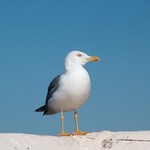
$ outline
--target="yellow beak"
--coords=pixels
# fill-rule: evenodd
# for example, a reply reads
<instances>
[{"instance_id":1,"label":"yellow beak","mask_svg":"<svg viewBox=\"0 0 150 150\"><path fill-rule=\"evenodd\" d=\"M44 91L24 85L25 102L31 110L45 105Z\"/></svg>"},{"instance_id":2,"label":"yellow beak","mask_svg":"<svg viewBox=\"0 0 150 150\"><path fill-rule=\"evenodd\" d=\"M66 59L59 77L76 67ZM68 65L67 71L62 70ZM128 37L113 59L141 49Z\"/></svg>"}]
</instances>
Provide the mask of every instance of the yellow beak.
<instances>
[{"instance_id":1,"label":"yellow beak","mask_svg":"<svg viewBox=\"0 0 150 150\"><path fill-rule=\"evenodd\" d=\"M92 56L86 59L89 61L100 61L100 58L96 56Z\"/></svg>"}]
</instances>

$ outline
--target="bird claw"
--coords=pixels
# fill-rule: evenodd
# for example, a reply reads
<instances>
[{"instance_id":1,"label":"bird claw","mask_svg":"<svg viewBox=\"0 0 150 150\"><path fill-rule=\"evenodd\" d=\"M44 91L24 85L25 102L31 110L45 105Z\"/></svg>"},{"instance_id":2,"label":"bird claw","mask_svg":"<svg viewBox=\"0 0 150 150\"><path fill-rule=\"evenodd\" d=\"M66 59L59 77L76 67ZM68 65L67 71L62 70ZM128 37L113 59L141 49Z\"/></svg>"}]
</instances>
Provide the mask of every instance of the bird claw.
<instances>
[{"instance_id":1,"label":"bird claw","mask_svg":"<svg viewBox=\"0 0 150 150\"><path fill-rule=\"evenodd\" d=\"M61 132L61 133L56 136L71 136L73 134L66 132Z\"/></svg>"},{"instance_id":2,"label":"bird claw","mask_svg":"<svg viewBox=\"0 0 150 150\"><path fill-rule=\"evenodd\" d=\"M72 134L75 135L87 135L85 134L90 133L88 132L77 130Z\"/></svg>"}]
</instances>

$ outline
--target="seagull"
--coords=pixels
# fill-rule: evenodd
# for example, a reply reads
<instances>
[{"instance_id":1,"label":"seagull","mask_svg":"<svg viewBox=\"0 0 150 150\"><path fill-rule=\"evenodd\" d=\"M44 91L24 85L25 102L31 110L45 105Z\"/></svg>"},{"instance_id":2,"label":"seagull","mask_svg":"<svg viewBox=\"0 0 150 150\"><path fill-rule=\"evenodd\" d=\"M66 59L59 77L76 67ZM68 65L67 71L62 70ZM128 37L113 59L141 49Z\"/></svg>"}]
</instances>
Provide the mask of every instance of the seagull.
<instances>
[{"instance_id":1,"label":"seagull","mask_svg":"<svg viewBox=\"0 0 150 150\"><path fill-rule=\"evenodd\" d=\"M58 136L69 136L73 134L64 131L64 112L73 111L74 113L75 127L75 131L73 135L84 135L88 132L81 131L79 130L78 121L78 117L77 110L86 102L88 98L90 93L91 85L90 78L88 72L85 70L84 65L89 62L95 61L95 62L100 60L100 58L95 56L90 56L80 51L76 50L72 51L66 56L64 66L65 64L65 68L64 73L55 77L51 82L49 85L45 103L46 104L34 111L39 112L43 112L43 115L50 115L58 113L62 114L61 115L61 132Z\"/></svg>"}]
</instances>

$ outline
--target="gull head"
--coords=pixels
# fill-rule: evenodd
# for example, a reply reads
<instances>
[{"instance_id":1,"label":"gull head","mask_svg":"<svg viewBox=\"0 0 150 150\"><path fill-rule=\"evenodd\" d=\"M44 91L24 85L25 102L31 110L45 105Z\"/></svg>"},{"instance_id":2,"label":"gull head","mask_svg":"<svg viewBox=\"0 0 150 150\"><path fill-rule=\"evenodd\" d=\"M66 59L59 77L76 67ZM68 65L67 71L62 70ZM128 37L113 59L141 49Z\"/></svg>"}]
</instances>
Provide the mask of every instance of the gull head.
<instances>
[{"instance_id":1,"label":"gull head","mask_svg":"<svg viewBox=\"0 0 150 150\"><path fill-rule=\"evenodd\" d=\"M71 68L75 66L80 66L78 65L84 66L86 63L94 61L97 62L95 61L100 61L100 58L96 56L90 56L83 52L79 51L72 51L66 56L65 63L65 68L71 67Z\"/></svg>"}]
</instances>

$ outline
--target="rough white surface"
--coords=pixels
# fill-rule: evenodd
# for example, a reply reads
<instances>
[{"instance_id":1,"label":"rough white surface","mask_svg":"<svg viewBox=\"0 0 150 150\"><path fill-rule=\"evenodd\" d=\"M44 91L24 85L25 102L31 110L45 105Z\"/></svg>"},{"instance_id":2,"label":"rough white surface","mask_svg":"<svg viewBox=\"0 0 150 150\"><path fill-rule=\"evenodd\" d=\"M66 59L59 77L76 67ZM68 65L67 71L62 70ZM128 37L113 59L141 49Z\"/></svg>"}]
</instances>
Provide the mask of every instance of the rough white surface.
<instances>
[{"instance_id":1,"label":"rough white surface","mask_svg":"<svg viewBox=\"0 0 150 150\"><path fill-rule=\"evenodd\" d=\"M1 133L0 136L0 150L150 150L150 131L122 132L117 132L104 131L100 132L90 133L85 136L73 136L65 137L49 136L33 135L29 134L11 133Z\"/></svg>"}]
</instances>

